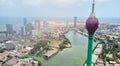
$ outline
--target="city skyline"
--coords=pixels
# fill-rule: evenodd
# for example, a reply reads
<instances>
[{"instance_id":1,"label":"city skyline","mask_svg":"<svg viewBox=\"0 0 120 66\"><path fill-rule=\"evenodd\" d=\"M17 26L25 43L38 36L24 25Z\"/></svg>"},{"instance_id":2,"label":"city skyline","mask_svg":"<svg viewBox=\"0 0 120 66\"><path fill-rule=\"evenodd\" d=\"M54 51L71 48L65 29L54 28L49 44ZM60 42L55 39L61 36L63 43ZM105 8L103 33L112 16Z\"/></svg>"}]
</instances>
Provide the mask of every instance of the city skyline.
<instances>
[{"instance_id":1,"label":"city skyline","mask_svg":"<svg viewBox=\"0 0 120 66\"><path fill-rule=\"evenodd\" d=\"M119 16L120 9L118 9L119 4L120 0L112 1L114 0L0 0L0 66L60 66L112 66L120 66L120 14Z\"/></svg>"},{"instance_id":2,"label":"city skyline","mask_svg":"<svg viewBox=\"0 0 120 66\"><path fill-rule=\"evenodd\" d=\"M82 17L88 17L91 11L91 6L92 0L56 0L58 1L54 0L35 0L37 1L31 0L22 0L18 1L14 0L0 0L0 9L1 7L0 17L71 17L75 16ZM111 0L96 0L95 11L96 15L98 18L105 17L120 17L119 14L120 9L118 9L119 3L120 1L118 0L115 1Z\"/></svg>"}]
</instances>

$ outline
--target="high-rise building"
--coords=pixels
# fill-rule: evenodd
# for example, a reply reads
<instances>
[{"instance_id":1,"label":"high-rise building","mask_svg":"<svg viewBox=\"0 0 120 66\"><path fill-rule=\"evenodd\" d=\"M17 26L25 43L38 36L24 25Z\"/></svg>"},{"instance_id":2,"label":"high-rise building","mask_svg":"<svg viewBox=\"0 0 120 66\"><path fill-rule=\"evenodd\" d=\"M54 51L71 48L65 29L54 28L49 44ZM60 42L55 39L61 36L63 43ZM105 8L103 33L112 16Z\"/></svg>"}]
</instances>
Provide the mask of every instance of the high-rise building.
<instances>
[{"instance_id":1,"label":"high-rise building","mask_svg":"<svg viewBox=\"0 0 120 66\"><path fill-rule=\"evenodd\" d=\"M32 32L33 27L31 23L28 23L27 26L27 31L26 29L27 33L28 34L30 35Z\"/></svg>"},{"instance_id":2,"label":"high-rise building","mask_svg":"<svg viewBox=\"0 0 120 66\"><path fill-rule=\"evenodd\" d=\"M41 24L39 20L36 20L35 22L34 29L39 30L40 30L41 26Z\"/></svg>"},{"instance_id":3,"label":"high-rise building","mask_svg":"<svg viewBox=\"0 0 120 66\"><path fill-rule=\"evenodd\" d=\"M78 26L77 25L77 17L75 15L74 20L74 27Z\"/></svg>"},{"instance_id":4,"label":"high-rise building","mask_svg":"<svg viewBox=\"0 0 120 66\"><path fill-rule=\"evenodd\" d=\"M8 33L6 32L8 31L0 31L0 40L2 41L3 40L7 40Z\"/></svg>"},{"instance_id":5,"label":"high-rise building","mask_svg":"<svg viewBox=\"0 0 120 66\"><path fill-rule=\"evenodd\" d=\"M24 18L24 25L27 25L27 18Z\"/></svg>"},{"instance_id":6,"label":"high-rise building","mask_svg":"<svg viewBox=\"0 0 120 66\"><path fill-rule=\"evenodd\" d=\"M6 29L8 34L13 34L13 25L11 24L6 24Z\"/></svg>"},{"instance_id":7,"label":"high-rise building","mask_svg":"<svg viewBox=\"0 0 120 66\"><path fill-rule=\"evenodd\" d=\"M27 18L24 18L24 30L26 36L27 33Z\"/></svg>"},{"instance_id":8,"label":"high-rise building","mask_svg":"<svg viewBox=\"0 0 120 66\"><path fill-rule=\"evenodd\" d=\"M69 24L68 23L70 22L66 21L66 27L69 27Z\"/></svg>"},{"instance_id":9,"label":"high-rise building","mask_svg":"<svg viewBox=\"0 0 120 66\"><path fill-rule=\"evenodd\" d=\"M49 25L48 24L45 20L43 23L43 27L45 28Z\"/></svg>"},{"instance_id":10,"label":"high-rise building","mask_svg":"<svg viewBox=\"0 0 120 66\"><path fill-rule=\"evenodd\" d=\"M21 35L24 35L24 27L22 25L20 32Z\"/></svg>"}]
</instances>

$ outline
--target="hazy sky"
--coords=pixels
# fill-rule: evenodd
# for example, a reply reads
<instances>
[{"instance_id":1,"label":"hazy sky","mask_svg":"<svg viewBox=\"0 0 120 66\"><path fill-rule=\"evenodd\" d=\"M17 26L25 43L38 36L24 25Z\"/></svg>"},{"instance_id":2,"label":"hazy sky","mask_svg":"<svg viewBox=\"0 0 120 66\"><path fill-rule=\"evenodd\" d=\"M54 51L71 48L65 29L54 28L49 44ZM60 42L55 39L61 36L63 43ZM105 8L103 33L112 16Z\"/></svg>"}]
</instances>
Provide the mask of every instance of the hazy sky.
<instances>
[{"instance_id":1,"label":"hazy sky","mask_svg":"<svg viewBox=\"0 0 120 66\"><path fill-rule=\"evenodd\" d=\"M82 17L88 17L91 11L91 8L92 0L0 0L0 17L71 17L75 16ZM98 17L120 17L120 0L96 0L95 10L97 18Z\"/></svg>"}]
</instances>

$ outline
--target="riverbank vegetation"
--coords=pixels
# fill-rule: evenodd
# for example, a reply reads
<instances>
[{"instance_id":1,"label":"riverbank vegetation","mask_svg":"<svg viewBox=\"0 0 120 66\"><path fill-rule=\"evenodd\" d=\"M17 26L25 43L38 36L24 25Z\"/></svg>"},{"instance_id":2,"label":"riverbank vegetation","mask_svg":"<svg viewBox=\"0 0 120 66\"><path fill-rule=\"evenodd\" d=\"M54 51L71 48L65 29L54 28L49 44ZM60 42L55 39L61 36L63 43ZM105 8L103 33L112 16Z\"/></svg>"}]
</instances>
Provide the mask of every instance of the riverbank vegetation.
<instances>
[{"instance_id":1,"label":"riverbank vegetation","mask_svg":"<svg viewBox=\"0 0 120 66\"><path fill-rule=\"evenodd\" d=\"M71 43L65 36L66 35L61 36L63 37L63 41L62 42L59 46L59 49L62 50L65 48L70 48L71 46L72 48Z\"/></svg>"},{"instance_id":2,"label":"riverbank vegetation","mask_svg":"<svg viewBox=\"0 0 120 66\"><path fill-rule=\"evenodd\" d=\"M37 50L38 51L42 51L40 50L44 51L44 53L52 49L52 48L56 48L62 50L65 48L67 48L71 47L71 43L70 42L65 36L66 35L61 35L60 38L62 39L58 40L48 40L50 41L46 40L47 41L43 40L39 41L35 46L34 44L34 47L31 52L31 54L35 54ZM39 54L40 54L40 53L39 52Z\"/></svg>"}]
</instances>

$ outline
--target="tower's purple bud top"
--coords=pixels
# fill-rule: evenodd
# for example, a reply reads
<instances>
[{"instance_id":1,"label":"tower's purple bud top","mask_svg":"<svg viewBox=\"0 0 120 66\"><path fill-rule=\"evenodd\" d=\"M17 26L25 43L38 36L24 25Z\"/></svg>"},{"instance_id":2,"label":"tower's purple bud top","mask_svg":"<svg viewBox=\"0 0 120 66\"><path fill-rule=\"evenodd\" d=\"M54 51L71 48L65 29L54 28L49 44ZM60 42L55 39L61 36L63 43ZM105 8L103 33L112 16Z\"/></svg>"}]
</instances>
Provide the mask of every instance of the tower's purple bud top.
<instances>
[{"instance_id":1,"label":"tower's purple bud top","mask_svg":"<svg viewBox=\"0 0 120 66\"><path fill-rule=\"evenodd\" d=\"M97 18L92 16L88 18L86 22L86 29L87 29L89 34L94 34L94 33L98 27L99 23Z\"/></svg>"}]
</instances>

